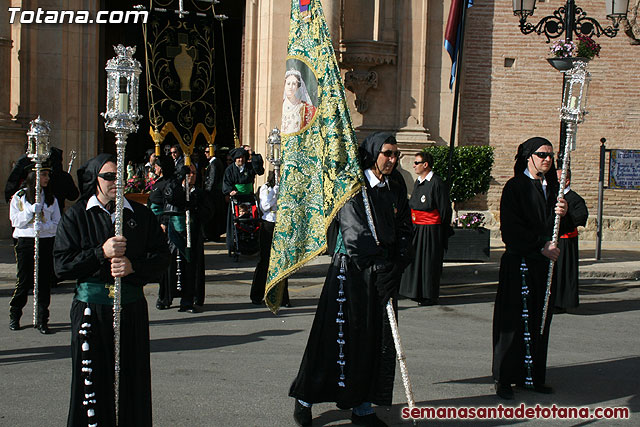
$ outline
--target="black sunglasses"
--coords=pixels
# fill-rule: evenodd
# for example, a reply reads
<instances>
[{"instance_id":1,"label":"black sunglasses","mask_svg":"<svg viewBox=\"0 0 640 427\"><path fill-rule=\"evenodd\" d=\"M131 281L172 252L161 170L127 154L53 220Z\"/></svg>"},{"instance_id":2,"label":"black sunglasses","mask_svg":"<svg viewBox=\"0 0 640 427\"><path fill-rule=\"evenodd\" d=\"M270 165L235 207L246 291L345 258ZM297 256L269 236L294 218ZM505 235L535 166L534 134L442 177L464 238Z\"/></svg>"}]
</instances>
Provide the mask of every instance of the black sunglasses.
<instances>
[{"instance_id":1,"label":"black sunglasses","mask_svg":"<svg viewBox=\"0 0 640 427\"><path fill-rule=\"evenodd\" d=\"M102 173L98 174L98 177L102 178L103 180L110 181L115 181L116 179L116 172L104 172L106 173Z\"/></svg>"},{"instance_id":2,"label":"black sunglasses","mask_svg":"<svg viewBox=\"0 0 640 427\"><path fill-rule=\"evenodd\" d=\"M424 163L428 163L425 161L414 161L414 165L419 165Z\"/></svg>"},{"instance_id":3,"label":"black sunglasses","mask_svg":"<svg viewBox=\"0 0 640 427\"><path fill-rule=\"evenodd\" d=\"M533 152L532 154L543 160L547 158L547 157L552 158L554 157L554 153L552 152Z\"/></svg>"},{"instance_id":4,"label":"black sunglasses","mask_svg":"<svg viewBox=\"0 0 640 427\"><path fill-rule=\"evenodd\" d=\"M379 152L384 155L386 157L394 157L398 158L399 157L401 153L400 151L399 151L388 150L384 151Z\"/></svg>"}]
</instances>

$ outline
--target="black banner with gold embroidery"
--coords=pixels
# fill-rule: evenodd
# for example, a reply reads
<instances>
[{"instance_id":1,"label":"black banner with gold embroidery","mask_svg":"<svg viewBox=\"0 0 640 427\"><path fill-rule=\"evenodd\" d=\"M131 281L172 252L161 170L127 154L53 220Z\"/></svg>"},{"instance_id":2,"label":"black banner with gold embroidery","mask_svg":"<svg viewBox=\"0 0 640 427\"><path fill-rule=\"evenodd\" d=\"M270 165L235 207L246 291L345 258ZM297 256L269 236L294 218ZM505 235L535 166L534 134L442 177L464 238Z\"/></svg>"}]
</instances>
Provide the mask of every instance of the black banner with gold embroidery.
<instances>
[{"instance_id":1,"label":"black banner with gold embroidery","mask_svg":"<svg viewBox=\"0 0 640 427\"><path fill-rule=\"evenodd\" d=\"M151 0L149 6L150 13L148 23L143 27L146 49L146 70L148 86L147 91L149 106L150 134L158 147L170 132L188 156L193 152L198 135L203 134L204 138L203 142L212 143L215 136L216 113L215 102L214 67L214 43L213 34L214 16L211 4L190 0Z\"/></svg>"}]
</instances>

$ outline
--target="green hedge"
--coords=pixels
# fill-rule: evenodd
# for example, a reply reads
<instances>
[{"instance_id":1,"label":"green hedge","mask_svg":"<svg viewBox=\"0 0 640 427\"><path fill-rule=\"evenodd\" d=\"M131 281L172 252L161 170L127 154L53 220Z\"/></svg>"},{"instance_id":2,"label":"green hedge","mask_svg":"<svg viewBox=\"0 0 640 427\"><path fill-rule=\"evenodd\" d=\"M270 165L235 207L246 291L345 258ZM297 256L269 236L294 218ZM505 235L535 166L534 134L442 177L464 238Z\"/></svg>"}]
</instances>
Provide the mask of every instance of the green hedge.
<instances>
[{"instance_id":1,"label":"green hedge","mask_svg":"<svg viewBox=\"0 0 640 427\"><path fill-rule=\"evenodd\" d=\"M493 147L489 146L459 146L454 148L452 164L453 169L451 174L452 182L450 197L452 201L460 203L468 200L478 194L485 193L488 191L491 179L491 171L494 159ZM440 176L443 180L447 180L447 175L449 150L449 146L434 146L423 149L431 154L434 159L433 171Z\"/></svg>"}]
</instances>

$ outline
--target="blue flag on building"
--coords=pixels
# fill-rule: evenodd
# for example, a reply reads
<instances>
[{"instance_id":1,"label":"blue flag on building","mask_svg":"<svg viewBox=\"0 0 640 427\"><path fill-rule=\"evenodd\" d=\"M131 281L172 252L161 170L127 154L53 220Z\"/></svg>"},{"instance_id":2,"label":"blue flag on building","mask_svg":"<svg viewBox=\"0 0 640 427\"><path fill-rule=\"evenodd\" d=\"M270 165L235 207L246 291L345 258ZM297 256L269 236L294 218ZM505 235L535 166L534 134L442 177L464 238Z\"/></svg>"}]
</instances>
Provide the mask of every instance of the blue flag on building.
<instances>
[{"instance_id":1,"label":"blue flag on building","mask_svg":"<svg viewBox=\"0 0 640 427\"><path fill-rule=\"evenodd\" d=\"M444 46L452 60L451 75L449 86L452 90L456 75L456 69L459 58L460 43L459 43L463 29L462 25L463 25L462 17L464 4L467 3L467 7L471 7L473 4L473 0L452 0L446 27L444 41Z\"/></svg>"}]
</instances>

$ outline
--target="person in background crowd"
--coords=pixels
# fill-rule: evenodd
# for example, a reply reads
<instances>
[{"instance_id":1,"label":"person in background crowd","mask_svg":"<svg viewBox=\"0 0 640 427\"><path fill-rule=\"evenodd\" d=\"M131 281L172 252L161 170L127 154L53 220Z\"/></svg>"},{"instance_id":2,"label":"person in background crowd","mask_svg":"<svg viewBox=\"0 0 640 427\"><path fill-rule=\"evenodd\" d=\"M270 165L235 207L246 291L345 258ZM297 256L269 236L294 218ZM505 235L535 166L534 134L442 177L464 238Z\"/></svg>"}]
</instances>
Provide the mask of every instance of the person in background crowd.
<instances>
[{"instance_id":1,"label":"person in background crowd","mask_svg":"<svg viewBox=\"0 0 640 427\"><path fill-rule=\"evenodd\" d=\"M203 226L206 238L211 241L220 241L220 235L224 233L226 225L226 217L228 209L222 189L222 182L226 165L220 159L219 150L214 146L214 156L211 156L208 150L205 153L208 163L205 169L204 187L203 185L206 202L209 206L209 210L213 212L211 218L205 220Z\"/></svg>"},{"instance_id":2,"label":"person in background crowd","mask_svg":"<svg viewBox=\"0 0 640 427\"><path fill-rule=\"evenodd\" d=\"M570 188L571 176L571 172L569 169L565 180L566 184L564 192L564 197L568 204L568 211L565 217L566 226L571 230L567 233L561 235L557 245L560 250L560 254L556 263L555 304L555 313L562 313L569 309L577 308L579 304L579 266L578 226L585 226L588 218L588 210L584 199ZM558 170L558 180L561 180L561 170Z\"/></svg>"},{"instance_id":3,"label":"person in background crowd","mask_svg":"<svg viewBox=\"0 0 640 427\"><path fill-rule=\"evenodd\" d=\"M409 203L411 210L414 231L413 242L415 257L403 275L399 293L414 300L420 305L438 305L440 282L443 264L443 258L451 231L451 219L452 213L448 190L446 185L439 176L432 171L433 158L429 152L418 152L415 156L413 168L418 176Z\"/></svg>"},{"instance_id":4,"label":"person in background crowd","mask_svg":"<svg viewBox=\"0 0 640 427\"><path fill-rule=\"evenodd\" d=\"M197 313L204 302L205 295L204 282L204 242L201 225L202 219L208 217L209 213L205 205L202 190L195 188L196 170L194 165L180 167L164 189L164 214L167 218L167 235L172 255L170 263L167 281L160 284L168 285L168 289L161 290L159 299L156 308L161 309L170 308L173 296L180 295L180 312ZM186 210L190 210L190 221L191 247L187 248ZM185 182L188 178L190 188L189 201L186 201Z\"/></svg>"},{"instance_id":5,"label":"person in background crowd","mask_svg":"<svg viewBox=\"0 0 640 427\"><path fill-rule=\"evenodd\" d=\"M66 199L72 201L77 199L79 195L79 191L70 174L64 169L62 151L55 147L51 147L50 156L48 163L51 167L50 174L50 189L58 201L58 205L61 215L64 211L65 203ZM29 169L28 166L32 164L31 160L24 153L16 162L10 174L5 187L5 201L8 203L11 197L20 189Z\"/></svg>"},{"instance_id":6,"label":"person in background crowd","mask_svg":"<svg viewBox=\"0 0 640 427\"><path fill-rule=\"evenodd\" d=\"M493 363L492 370L497 395L504 399L514 399L512 384L529 388L541 393L551 393L553 389L545 384L548 343L553 310L549 309L544 325L544 335L541 330L549 260L557 260L560 250L551 241L556 213L564 218L567 211L567 203L563 198L557 199L558 184L553 158L553 147L547 139L534 136L518 146L513 177L505 184L500 203L500 228L506 248L500 263L499 280L493 318ZM566 233L566 222L562 220L560 226L561 233ZM553 307L553 293L548 307Z\"/></svg>"},{"instance_id":7,"label":"person in background crowd","mask_svg":"<svg viewBox=\"0 0 640 427\"><path fill-rule=\"evenodd\" d=\"M51 189L58 202L61 214L64 214L65 202L66 200L73 201L79 197L80 193L78 188L74 182L73 178L70 173L68 173L64 164L63 163L63 151L55 147L51 147L50 161L52 170L51 173L51 182L50 180Z\"/></svg>"},{"instance_id":8,"label":"person in background crowd","mask_svg":"<svg viewBox=\"0 0 640 427\"><path fill-rule=\"evenodd\" d=\"M358 192L339 211L328 235L329 253L333 254L298 375L291 386L289 394L295 401L293 418L299 426L308 426L312 424L311 404L321 402L336 402L339 408L352 408L351 420L354 425L371 426L387 426L376 415L371 404L390 405L392 401L396 354L389 322L385 307L391 296L395 299L403 270L410 263L411 222L404 180L395 169L400 153L394 136L390 133L376 132L365 139L360 147L361 166L366 177L365 183L376 230L377 241L370 229L362 193Z\"/></svg>"},{"instance_id":9,"label":"person in background crowd","mask_svg":"<svg viewBox=\"0 0 640 427\"><path fill-rule=\"evenodd\" d=\"M234 162L224 171L222 188L223 194L230 197L236 196L237 194L244 195L254 194L254 183L257 172L254 168L260 166L259 161L251 162L247 162L249 154L243 147L239 147L229 152ZM229 249L234 248L233 229L233 213L229 212L227 218L226 244Z\"/></svg>"},{"instance_id":10,"label":"person in background crowd","mask_svg":"<svg viewBox=\"0 0 640 427\"><path fill-rule=\"evenodd\" d=\"M170 154L174 161L174 165L177 171L181 166L184 166L184 158L181 147L177 144L176 144L170 147Z\"/></svg>"},{"instance_id":11,"label":"person in background crowd","mask_svg":"<svg viewBox=\"0 0 640 427\"><path fill-rule=\"evenodd\" d=\"M14 330L19 330L22 311L26 304L30 292L34 287L34 252L35 230L39 230L40 235L39 244L39 270L37 300L36 320L35 327L43 334L49 334L48 322L49 318L50 290L55 283L56 278L53 272L53 250L54 238L60 218L60 212L57 200L54 196L50 184L50 166L45 164L40 175L40 203L35 203L35 171L31 170L31 165L26 165L29 170L25 183L25 187L20 190L11 198L10 209L10 218L13 229L13 236L16 240L15 249L17 268L17 283L12 297L10 301L10 314L9 329ZM35 221L36 216L40 216L40 221L36 226Z\"/></svg>"},{"instance_id":12,"label":"person in background crowd","mask_svg":"<svg viewBox=\"0 0 640 427\"><path fill-rule=\"evenodd\" d=\"M123 236L114 236L116 185L116 161L113 155L99 154L78 170L78 179L82 192L81 200L66 212L59 224L54 247L54 261L56 274L66 280L77 280L75 294L71 308L71 337L72 379L68 426L91 425L116 426L114 394L114 342L113 319L114 277L121 277L120 395L119 414L120 426L152 426L150 355L148 309L142 286L152 281L157 282L169 260L169 253L165 238L153 213L144 206L124 199ZM94 399L86 398L90 390Z\"/></svg>"},{"instance_id":13,"label":"person in background crowd","mask_svg":"<svg viewBox=\"0 0 640 427\"><path fill-rule=\"evenodd\" d=\"M256 305L261 305L263 300L268 272L271 248L276 219L277 209L277 199L279 187L276 183L275 175L274 171L270 171L266 183L260 187L259 196L259 204L262 215L262 220L259 235L260 253L260 257L254 273L251 287L250 296L251 302ZM285 278L285 284L282 305L286 307L291 307L288 289L288 280Z\"/></svg>"}]
</instances>

